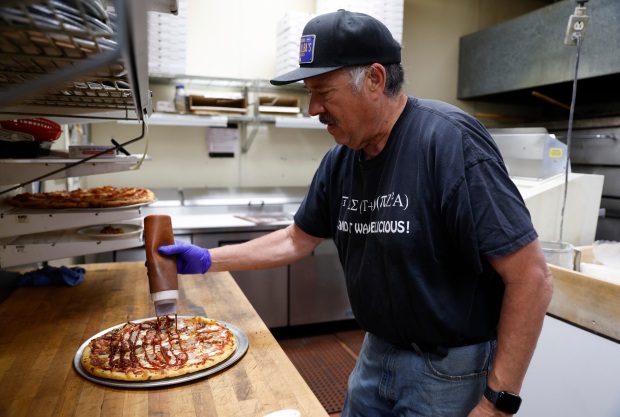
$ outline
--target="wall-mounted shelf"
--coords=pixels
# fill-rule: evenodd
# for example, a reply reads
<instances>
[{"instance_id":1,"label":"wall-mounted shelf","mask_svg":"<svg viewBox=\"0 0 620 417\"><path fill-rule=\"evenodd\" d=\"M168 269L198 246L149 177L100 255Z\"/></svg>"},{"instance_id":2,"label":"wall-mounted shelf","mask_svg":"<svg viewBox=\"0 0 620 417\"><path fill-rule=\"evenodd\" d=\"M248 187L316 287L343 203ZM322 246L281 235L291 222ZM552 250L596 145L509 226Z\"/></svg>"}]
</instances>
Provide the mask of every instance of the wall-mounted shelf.
<instances>
[{"instance_id":1,"label":"wall-mounted shelf","mask_svg":"<svg viewBox=\"0 0 620 417\"><path fill-rule=\"evenodd\" d=\"M230 123L246 123L273 124L279 128L321 129L325 129L325 126L319 122L318 118L312 117L269 116L257 116L259 117L231 115L233 116L215 115L189 115L166 113L154 113L148 117L148 124L151 126L190 126L225 127ZM119 121L119 123L128 124L134 124L138 122L134 121Z\"/></svg>"},{"instance_id":2,"label":"wall-mounted shelf","mask_svg":"<svg viewBox=\"0 0 620 417\"><path fill-rule=\"evenodd\" d=\"M186 126L227 127L230 118L226 116L216 116L196 115L184 114L162 113L153 113L148 118L148 126ZM126 124L135 124L139 122L135 121L127 121L121 120L117 123Z\"/></svg>"},{"instance_id":3,"label":"wall-mounted shelf","mask_svg":"<svg viewBox=\"0 0 620 417\"><path fill-rule=\"evenodd\" d=\"M315 129L325 129L325 125L320 122L317 117L303 117L299 118L281 117L275 117L274 120L275 126L281 128L292 128Z\"/></svg>"},{"instance_id":4,"label":"wall-mounted shelf","mask_svg":"<svg viewBox=\"0 0 620 417\"><path fill-rule=\"evenodd\" d=\"M163 74L151 73L149 76L151 84L173 85L182 84L187 88L198 87L213 89L234 89L238 90L244 88L257 89L261 91L305 93L304 84L299 82L281 86L275 86L270 84L268 80L260 79L248 79L234 78L216 77L192 75L174 74Z\"/></svg>"},{"instance_id":5,"label":"wall-mounted shelf","mask_svg":"<svg viewBox=\"0 0 620 417\"><path fill-rule=\"evenodd\" d=\"M325 129L324 125L319 122L318 118L303 116L300 110L290 112L291 108L283 108L274 107L272 112L265 111L265 106L260 104L259 96L263 93L275 96L283 93L296 96L307 94L302 83L295 83L284 86L272 86L268 80L254 79L221 78L215 77L183 75L150 74L150 80L152 84L171 86L182 84L186 90L196 89L223 92L241 92L248 102L247 109L244 114L217 113L209 114L178 114L158 112L149 116L148 124L154 126L200 126L223 127L234 125L240 125L240 138L242 145L242 153L248 151L260 126L265 125L274 125L278 128L319 129ZM289 113L289 115L280 115L272 113ZM120 121L120 123L133 123L130 121Z\"/></svg>"}]
</instances>

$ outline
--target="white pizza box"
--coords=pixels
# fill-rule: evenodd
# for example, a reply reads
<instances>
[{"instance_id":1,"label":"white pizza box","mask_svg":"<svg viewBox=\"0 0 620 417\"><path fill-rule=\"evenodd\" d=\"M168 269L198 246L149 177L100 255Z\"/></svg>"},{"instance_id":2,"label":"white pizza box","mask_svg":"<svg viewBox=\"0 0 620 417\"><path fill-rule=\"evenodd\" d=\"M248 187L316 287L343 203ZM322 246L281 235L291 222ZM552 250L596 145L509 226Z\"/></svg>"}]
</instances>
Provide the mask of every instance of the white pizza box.
<instances>
[{"instance_id":1,"label":"white pizza box","mask_svg":"<svg viewBox=\"0 0 620 417\"><path fill-rule=\"evenodd\" d=\"M176 108L173 101L163 101L159 100L156 104L156 111L159 112L163 112L176 113Z\"/></svg>"},{"instance_id":2,"label":"white pizza box","mask_svg":"<svg viewBox=\"0 0 620 417\"><path fill-rule=\"evenodd\" d=\"M69 145L69 158L82 158L89 157L103 151L108 151L98 157L99 158L115 158L117 155L115 150L113 146L84 145L83 145Z\"/></svg>"}]
</instances>

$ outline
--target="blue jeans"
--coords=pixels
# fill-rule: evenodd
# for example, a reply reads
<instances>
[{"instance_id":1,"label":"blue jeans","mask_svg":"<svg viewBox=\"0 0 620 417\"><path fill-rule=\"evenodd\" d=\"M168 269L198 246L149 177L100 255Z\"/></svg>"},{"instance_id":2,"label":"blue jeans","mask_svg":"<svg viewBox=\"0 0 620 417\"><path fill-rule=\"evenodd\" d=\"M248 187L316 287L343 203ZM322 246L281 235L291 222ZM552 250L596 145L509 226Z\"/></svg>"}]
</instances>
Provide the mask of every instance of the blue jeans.
<instances>
[{"instance_id":1,"label":"blue jeans","mask_svg":"<svg viewBox=\"0 0 620 417\"><path fill-rule=\"evenodd\" d=\"M486 384L489 368L495 354L496 340L478 344L448 349L448 356L443 358L427 353L419 354L413 351L399 349L383 339L367 333L364 340L360 354L354 369L349 378L347 395L341 417L466 417L481 399Z\"/></svg>"}]
</instances>

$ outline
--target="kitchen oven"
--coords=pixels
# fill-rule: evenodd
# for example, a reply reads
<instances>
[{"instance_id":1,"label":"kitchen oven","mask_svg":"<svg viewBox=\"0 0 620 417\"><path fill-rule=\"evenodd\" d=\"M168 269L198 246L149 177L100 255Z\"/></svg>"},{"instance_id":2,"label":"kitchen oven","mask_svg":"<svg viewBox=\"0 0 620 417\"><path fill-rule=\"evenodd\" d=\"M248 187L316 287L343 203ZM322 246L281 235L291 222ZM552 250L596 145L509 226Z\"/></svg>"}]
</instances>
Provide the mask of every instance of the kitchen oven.
<instances>
[{"instance_id":1,"label":"kitchen oven","mask_svg":"<svg viewBox=\"0 0 620 417\"><path fill-rule=\"evenodd\" d=\"M596 240L607 240L620 241L620 127L616 126L583 128L573 130L571 137L571 165L573 172L603 175L604 180L600 205L600 214L596 231ZM557 136L565 140L566 132L558 131Z\"/></svg>"}]
</instances>

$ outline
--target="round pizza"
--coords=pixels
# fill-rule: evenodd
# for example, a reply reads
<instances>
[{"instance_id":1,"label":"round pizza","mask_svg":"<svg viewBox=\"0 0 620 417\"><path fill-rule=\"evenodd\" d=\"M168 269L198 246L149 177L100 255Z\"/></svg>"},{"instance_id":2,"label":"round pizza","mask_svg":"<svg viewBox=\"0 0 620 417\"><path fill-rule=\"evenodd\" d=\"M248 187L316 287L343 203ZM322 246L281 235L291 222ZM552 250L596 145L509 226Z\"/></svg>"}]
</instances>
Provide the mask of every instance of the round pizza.
<instances>
[{"instance_id":1,"label":"round pizza","mask_svg":"<svg viewBox=\"0 0 620 417\"><path fill-rule=\"evenodd\" d=\"M88 373L103 378L126 381L147 381L174 377L207 369L216 365L230 357L236 350L237 342L234 334L222 322L202 317L176 317L163 316L156 318L132 322L116 327L102 335L94 338L84 347L80 360L83 367Z\"/></svg>"},{"instance_id":2,"label":"round pizza","mask_svg":"<svg viewBox=\"0 0 620 417\"><path fill-rule=\"evenodd\" d=\"M145 188L127 187L105 186L85 189L78 189L71 191L60 191L36 193L25 193L19 194L7 200L10 205L21 208L50 209L85 208L105 208L129 206L137 204L143 204L155 201L155 194L150 190Z\"/></svg>"}]
</instances>

